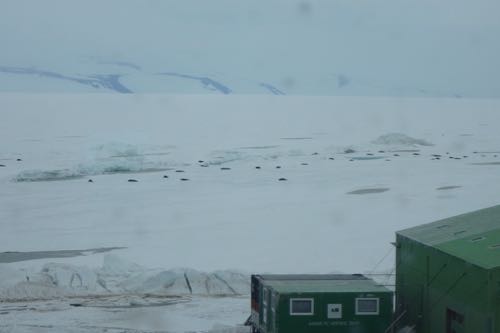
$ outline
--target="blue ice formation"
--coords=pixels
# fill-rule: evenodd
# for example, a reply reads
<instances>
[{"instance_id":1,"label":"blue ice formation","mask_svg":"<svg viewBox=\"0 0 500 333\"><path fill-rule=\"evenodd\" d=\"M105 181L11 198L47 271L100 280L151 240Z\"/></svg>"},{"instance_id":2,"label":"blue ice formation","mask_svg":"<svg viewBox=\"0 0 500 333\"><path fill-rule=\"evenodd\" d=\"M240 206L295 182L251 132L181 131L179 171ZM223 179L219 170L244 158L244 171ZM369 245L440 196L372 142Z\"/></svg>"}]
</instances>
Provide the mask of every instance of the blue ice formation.
<instances>
[{"instance_id":1,"label":"blue ice formation","mask_svg":"<svg viewBox=\"0 0 500 333\"><path fill-rule=\"evenodd\" d=\"M158 75L161 75L177 77L188 79L196 80L200 82L206 89L218 91L224 94L228 94L232 93L232 90L228 87L219 82L212 79L208 77L203 77L183 74L172 72L164 72L162 73L158 73Z\"/></svg>"},{"instance_id":2,"label":"blue ice formation","mask_svg":"<svg viewBox=\"0 0 500 333\"><path fill-rule=\"evenodd\" d=\"M284 92L273 86L267 83L260 83L259 85L269 90L272 94L277 95L287 95Z\"/></svg>"},{"instance_id":3,"label":"blue ice formation","mask_svg":"<svg viewBox=\"0 0 500 333\"><path fill-rule=\"evenodd\" d=\"M0 66L0 73L27 75L36 75L40 77L44 77L49 78L69 81L93 87L97 89L103 87L121 93L131 93L133 92L119 82L121 75L116 74L100 75L96 75L85 78L73 77L50 71L42 70L32 67L16 67Z\"/></svg>"}]
</instances>

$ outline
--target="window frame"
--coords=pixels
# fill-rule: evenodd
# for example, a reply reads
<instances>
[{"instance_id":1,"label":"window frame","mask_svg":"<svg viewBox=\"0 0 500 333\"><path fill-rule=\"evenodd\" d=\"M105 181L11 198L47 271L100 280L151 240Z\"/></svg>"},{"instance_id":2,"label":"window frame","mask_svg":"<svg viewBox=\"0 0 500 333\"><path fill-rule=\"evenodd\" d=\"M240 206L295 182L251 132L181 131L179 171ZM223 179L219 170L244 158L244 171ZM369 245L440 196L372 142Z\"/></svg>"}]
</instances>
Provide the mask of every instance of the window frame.
<instances>
[{"instance_id":1,"label":"window frame","mask_svg":"<svg viewBox=\"0 0 500 333\"><path fill-rule=\"evenodd\" d=\"M359 297L355 299L355 314L358 315L379 315L380 313L380 298L374 297ZM359 300L376 301L376 312L373 312L359 311L358 306L358 302Z\"/></svg>"},{"instance_id":2,"label":"window frame","mask_svg":"<svg viewBox=\"0 0 500 333\"><path fill-rule=\"evenodd\" d=\"M314 298L290 298L289 303L289 314L292 316L310 316L314 315ZM293 311L293 301L310 301L311 303L311 312L306 312L308 313L302 312L298 312L300 313L294 312Z\"/></svg>"}]
</instances>

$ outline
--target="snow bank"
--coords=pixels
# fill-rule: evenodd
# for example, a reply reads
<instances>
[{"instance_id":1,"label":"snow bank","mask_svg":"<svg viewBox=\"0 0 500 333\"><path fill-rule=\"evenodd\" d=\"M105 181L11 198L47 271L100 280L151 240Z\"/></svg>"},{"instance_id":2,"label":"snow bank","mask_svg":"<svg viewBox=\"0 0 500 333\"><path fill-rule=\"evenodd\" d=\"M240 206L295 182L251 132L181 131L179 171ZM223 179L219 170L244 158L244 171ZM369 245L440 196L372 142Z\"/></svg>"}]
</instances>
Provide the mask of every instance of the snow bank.
<instances>
[{"instance_id":1,"label":"snow bank","mask_svg":"<svg viewBox=\"0 0 500 333\"><path fill-rule=\"evenodd\" d=\"M25 170L17 174L12 181L19 182L55 181L76 179L91 176L111 174L130 173L138 173L164 171L175 166L174 162L165 160L160 157L170 154L168 150L172 146L160 147L134 145L119 143L111 143L107 144L103 144L93 148L90 153L92 157L89 160L68 168L47 170L34 169L32 170Z\"/></svg>"},{"instance_id":2,"label":"snow bank","mask_svg":"<svg viewBox=\"0 0 500 333\"><path fill-rule=\"evenodd\" d=\"M100 270L100 274L104 276L124 276L128 277L139 272L141 272L145 269L143 267L135 263L128 262L120 257L112 254L107 254L109 255L104 256L102 268Z\"/></svg>"},{"instance_id":3,"label":"snow bank","mask_svg":"<svg viewBox=\"0 0 500 333\"><path fill-rule=\"evenodd\" d=\"M220 271L208 273L186 268L178 268L176 269L159 271L145 271L122 281L118 287L124 291L134 293L147 293L171 295L184 295L188 294L203 295L240 295L249 293L249 277L244 274L228 271Z\"/></svg>"},{"instance_id":4,"label":"snow bank","mask_svg":"<svg viewBox=\"0 0 500 333\"><path fill-rule=\"evenodd\" d=\"M389 133L381 136L371 142L380 145L389 145L410 146L433 146L433 144L426 141L422 139L416 139L401 133Z\"/></svg>"},{"instance_id":5,"label":"snow bank","mask_svg":"<svg viewBox=\"0 0 500 333\"><path fill-rule=\"evenodd\" d=\"M210 333L250 333L252 329L248 326L232 326L218 325L214 325L214 327L207 332Z\"/></svg>"},{"instance_id":6,"label":"snow bank","mask_svg":"<svg viewBox=\"0 0 500 333\"><path fill-rule=\"evenodd\" d=\"M166 158L173 146L157 147L149 146L145 147L119 143L111 143L95 146L90 153L93 156L86 161L65 168L53 169L34 169L24 170L18 173L11 179L15 182L31 182L58 181L79 179L91 176L136 173L160 172L171 170L176 168L189 166L192 161L186 162L185 156L179 156ZM216 150L208 152L198 164L202 166L222 166L223 164L242 161L263 160L275 160L281 157L298 157L306 155L301 149L280 150L274 149L278 146L261 147L257 146L226 150Z\"/></svg>"},{"instance_id":7,"label":"snow bank","mask_svg":"<svg viewBox=\"0 0 500 333\"><path fill-rule=\"evenodd\" d=\"M221 165L226 163L248 159L248 154L239 151L233 150L218 150L211 152L208 157L208 161L206 163L209 165Z\"/></svg>"},{"instance_id":8,"label":"snow bank","mask_svg":"<svg viewBox=\"0 0 500 333\"><path fill-rule=\"evenodd\" d=\"M48 299L57 298L65 296L80 295L90 293L94 294L106 292L106 290L101 284L103 283L95 270L86 267L64 264L50 263L43 266L39 272L34 274L29 274L20 270L15 278L4 269L0 271L2 277L10 275L11 279L3 279L0 283L0 299L8 300L39 299Z\"/></svg>"},{"instance_id":9,"label":"snow bank","mask_svg":"<svg viewBox=\"0 0 500 333\"><path fill-rule=\"evenodd\" d=\"M89 291L96 292L104 292L103 282L98 275L98 273L84 266L77 266L65 264L49 263L44 266L41 271L41 276L43 276L47 282L68 292L73 293L85 292Z\"/></svg>"},{"instance_id":10,"label":"snow bank","mask_svg":"<svg viewBox=\"0 0 500 333\"><path fill-rule=\"evenodd\" d=\"M144 268L134 263L130 263L114 255L105 255L102 267L93 269L88 267L56 263L47 263L38 273L27 276L24 272L3 268L0 272L5 278L0 283L0 298L7 300L34 299L48 299L66 296L139 294L166 295L218 295L244 295L249 293L250 283L249 276L240 272L228 271L202 272L187 268L180 268L165 270Z\"/></svg>"},{"instance_id":11,"label":"snow bank","mask_svg":"<svg viewBox=\"0 0 500 333\"><path fill-rule=\"evenodd\" d=\"M12 286L5 288L0 289L0 298L4 301L30 300L43 299L52 299L59 298L69 295L66 291L56 286L52 286L49 281L30 282L26 281L22 281Z\"/></svg>"},{"instance_id":12,"label":"snow bank","mask_svg":"<svg viewBox=\"0 0 500 333\"><path fill-rule=\"evenodd\" d=\"M13 181L18 182L25 182L46 181L65 180L76 179L84 177L85 175L77 170L63 169L58 169L54 170L29 170L18 173L13 179Z\"/></svg>"}]
</instances>

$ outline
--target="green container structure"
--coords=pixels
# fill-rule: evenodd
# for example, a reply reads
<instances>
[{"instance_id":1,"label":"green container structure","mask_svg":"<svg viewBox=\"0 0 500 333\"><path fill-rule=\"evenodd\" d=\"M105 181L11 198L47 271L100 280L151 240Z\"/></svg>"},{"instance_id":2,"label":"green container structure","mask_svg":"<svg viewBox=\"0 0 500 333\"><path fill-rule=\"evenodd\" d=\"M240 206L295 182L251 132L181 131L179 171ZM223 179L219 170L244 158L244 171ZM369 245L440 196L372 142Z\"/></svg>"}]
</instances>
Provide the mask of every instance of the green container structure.
<instances>
[{"instance_id":1,"label":"green container structure","mask_svg":"<svg viewBox=\"0 0 500 333\"><path fill-rule=\"evenodd\" d=\"M393 308L393 293L388 289L361 275L251 275L251 313L250 322L253 332L268 333L384 333L391 323Z\"/></svg>"},{"instance_id":2,"label":"green container structure","mask_svg":"<svg viewBox=\"0 0 500 333\"><path fill-rule=\"evenodd\" d=\"M480 210L397 232L396 239L396 315L398 327L413 326L417 333L500 333L500 205Z\"/></svg>"}]
</instances>

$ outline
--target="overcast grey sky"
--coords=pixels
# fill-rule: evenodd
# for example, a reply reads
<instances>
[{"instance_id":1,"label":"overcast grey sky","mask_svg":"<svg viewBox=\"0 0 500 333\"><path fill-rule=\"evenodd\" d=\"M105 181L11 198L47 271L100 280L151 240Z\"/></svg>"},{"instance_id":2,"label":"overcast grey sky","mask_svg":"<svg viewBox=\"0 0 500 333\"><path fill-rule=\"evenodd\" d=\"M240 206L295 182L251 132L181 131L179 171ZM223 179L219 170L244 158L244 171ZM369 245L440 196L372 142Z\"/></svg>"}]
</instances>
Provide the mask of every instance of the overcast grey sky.
<instances>
[{"instance_id":1,"label":"overcast grey sky","mask_svg":"<svg viewBox=\"0 0 500 333\"><path fill-rule=\"evenodd\" d=\"M257 77L275 81L284 77L293 77L304 82L319 80L327 74L341 73L368 83L420 87L437 90L447 90L473 96L499 96L500 59L499 25L500 0L347 0L299 1L171 0L2 0L0 14L0 66L28 66L77 72L83 71L92 59L134 62L151 71L179 71L193 73L220 73L247 78Z\"/></svg>"}]
</instances>

